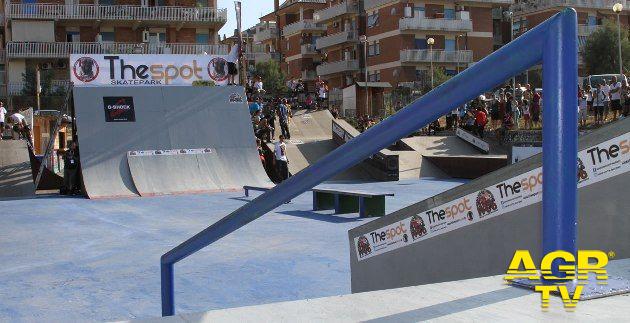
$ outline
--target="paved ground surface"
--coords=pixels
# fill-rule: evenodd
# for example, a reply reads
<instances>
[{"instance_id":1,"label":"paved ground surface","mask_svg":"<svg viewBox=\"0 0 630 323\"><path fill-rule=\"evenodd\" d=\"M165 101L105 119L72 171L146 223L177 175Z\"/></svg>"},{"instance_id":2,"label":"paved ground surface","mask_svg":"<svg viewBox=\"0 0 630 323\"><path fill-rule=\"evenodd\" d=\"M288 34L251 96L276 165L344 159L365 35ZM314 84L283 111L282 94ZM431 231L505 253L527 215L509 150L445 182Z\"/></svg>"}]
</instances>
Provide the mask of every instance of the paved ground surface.
<instances>
[{"instance_id":1,"label":"paved ground surface","mask_svg":"<svg viewBox=\"0 0 630 323\"><path fill-rule=\"evenodd\" d=\"M3 265L0 269L0 321L97 321L157 317L160 312L159 258L163 253L247 202L241 192L217 194L98 200L50 197L0 201L0 247L0 261ZM311 212L311 193L302 195L260 219L176 265L175 271L177 313L199 312L208 310L345 294L350 293L350 274L348 257L347 230L370 220L357 218L356 214L339 216L326 212ZM331 186L374 191L394 192L397 196L387 199L387 211L391 212L460 184L461 181L424 180L362 184L325 184Z\"/></svg>"},{"instance_id":2,"label":"paved ground surface","mask_svg":"<svg viewBox=\"0 0 630 323\"><path fill-rule=\"evenodd\" d=\"M559 297L551 296L548 311L541 310L540 294L530 290L506 286L503 282L503 275L480 278L339 296L212 311L201 313L180 315L161 319L140 320L144 323L155 322L165 323L194 322L335 322L365 322L376 323L429 321L434 322L542 322L618 322L627 321L630 316L630 294L620 295L578 302L575 311L565 311ZM610 275L627 279L630 278L630 259L609 262L607 269Z\"/></svg>"}]
</instances>

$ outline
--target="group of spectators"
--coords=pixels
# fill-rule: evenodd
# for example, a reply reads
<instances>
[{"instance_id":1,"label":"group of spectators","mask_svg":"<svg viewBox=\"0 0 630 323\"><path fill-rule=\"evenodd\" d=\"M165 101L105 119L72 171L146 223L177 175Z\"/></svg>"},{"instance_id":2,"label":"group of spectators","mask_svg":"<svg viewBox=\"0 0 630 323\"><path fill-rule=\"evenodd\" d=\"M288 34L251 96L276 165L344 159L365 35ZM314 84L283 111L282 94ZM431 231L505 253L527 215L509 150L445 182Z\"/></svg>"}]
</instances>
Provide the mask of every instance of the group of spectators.
<instances>
[{"instance_id":1,"label":"group of spectators","mask_svg":"<svg viewBox=\"0 0 630 323\"><path fill-rule=\"evenodd\" d=\"M261 161L266 169L274 167L281 181L286 180L289 176L288 165L289 161L287 157L285 139L290 139L289 121L292 116L291 106L286 98L275 99L270 101L265 102L261 96L254 99L252 96L248 96L249 111L255 136L256 135L259 154ZM269 161L266 160L262 144L266 143L270 143L275 139L276 119L277 119L281 134L280 133L274 147L274 161Z\"/></svg>"},{"instance_id":2,"label":"group of spectators","mask_svg":"<svg viewBox=\"0 0 630 323\"><path fill-rule=\"evenodd\" d=\"M618 119L627 117L630 113L630 86L621 82L614 75L610 81L603 80L593 88L588 84L583 88L579 88L578 95L579 104L578 109L579 120L580 126L586 127L589 115L593 117L595 125L600 125L608 121L614 121ZM622 97L626 103L622 104ZM608 116L612 116L611 120Z\"/></svg>"}]
</instances>

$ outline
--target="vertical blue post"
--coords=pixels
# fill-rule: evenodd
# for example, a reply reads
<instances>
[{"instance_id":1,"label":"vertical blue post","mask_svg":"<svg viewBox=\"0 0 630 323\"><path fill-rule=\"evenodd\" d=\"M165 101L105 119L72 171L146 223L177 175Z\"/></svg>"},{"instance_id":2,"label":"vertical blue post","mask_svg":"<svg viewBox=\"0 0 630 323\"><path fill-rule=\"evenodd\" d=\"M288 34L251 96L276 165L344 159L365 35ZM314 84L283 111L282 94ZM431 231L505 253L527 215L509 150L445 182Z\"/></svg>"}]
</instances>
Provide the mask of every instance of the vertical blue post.
<instances>
[{"instance_id":1,"label":"vertical blue post","mask_svg":"<svg viewBox=\"0 0 630 323\"><path fill-rule=\"evenodd\" d=\"M169 263L162 259L161 264L161 288L162 310L162 316L170 316L174 315L174 282L173 263Z\"/></svg>"},{"instance_id":2,"label":"vertical blue post","mask_svg":"<svg viewBox=\"0 0 630 323\"><path fill-rule=\"evenodd\" d=\"M543 202L542 229L543 255L556 250L561 250L576 254L577 218L577 152L578 148L577 117L577 15L574 9L566 9L563 13L555 17L560 20L550 25L543 51L543 180ZM552 269L554 276L558 276L558 263L554 263Z\"/></svg>"}]
</instances>

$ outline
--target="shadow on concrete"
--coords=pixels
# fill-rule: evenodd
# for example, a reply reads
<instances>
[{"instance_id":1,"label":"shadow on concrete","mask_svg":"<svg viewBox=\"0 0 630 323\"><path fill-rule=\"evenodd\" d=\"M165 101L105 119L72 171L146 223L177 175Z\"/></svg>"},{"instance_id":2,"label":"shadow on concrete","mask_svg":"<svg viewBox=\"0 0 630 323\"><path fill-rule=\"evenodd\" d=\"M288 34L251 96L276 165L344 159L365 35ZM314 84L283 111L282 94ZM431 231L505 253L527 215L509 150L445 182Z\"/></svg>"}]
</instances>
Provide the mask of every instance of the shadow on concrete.
<instances>
[{"instance_id":1,"label":"shadow on concrete","mask_svg":"<svg viewBox=\"0 0 630 323\"><path fill-rule=\"evenodd\" d=\"M284 211L282 212L276 212L278 213L293 216L314 220L327 222L330 223L343 223L356 222L361 221L357 213L356 217L346 217L329 214L325 214L319 213L312 211Z\"/></svg>"},{"instance_id":2,"label":"shadow on concrete","mask_svg":"<svg viewBox=\"0 0 630 323\"><path fill-rule=\"evenodd\" d=\"M530 295L533 291L512 287L502 289L475 295L460 299L433 305L426 307L366 321L365 322L377 323L392 322L417 322L435 319L456 313L461 312L520 297Z\"/></svg>"}]
</instances>

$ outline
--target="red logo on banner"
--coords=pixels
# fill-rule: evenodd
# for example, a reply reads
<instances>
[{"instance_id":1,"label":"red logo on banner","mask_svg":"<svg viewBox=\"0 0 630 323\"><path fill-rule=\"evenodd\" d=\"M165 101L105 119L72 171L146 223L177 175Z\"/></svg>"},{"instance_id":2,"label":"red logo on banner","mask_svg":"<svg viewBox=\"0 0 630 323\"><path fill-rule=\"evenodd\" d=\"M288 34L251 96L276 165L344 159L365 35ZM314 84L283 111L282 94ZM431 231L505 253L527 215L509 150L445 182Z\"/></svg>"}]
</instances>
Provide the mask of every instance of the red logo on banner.
<instances>
[{"instance_id":1,"label":"red logo on banner","mask_svg":"<svg viewBox=\"0 0 630 323\"><path fill-rule=\"evenodd\" d=\"M74 76L79 80L83 82L90 82L94 80L98 76L99 72L99 66L97 62L93 58L89 57L81 57L75 61L72 68Z\"/></svg>"},{"instance_id":2,"label":"red logo on banner","mask_svg":"<svg viewBox=\"0 0 630 323\"><path fill-rule=\"evenodd\" d=\"M225 81L228 77L228 62L224 58L218 57L214 57L208 64L207 69L209 77L216 82L221 82Z\"/></svg>"}]
</instances>

